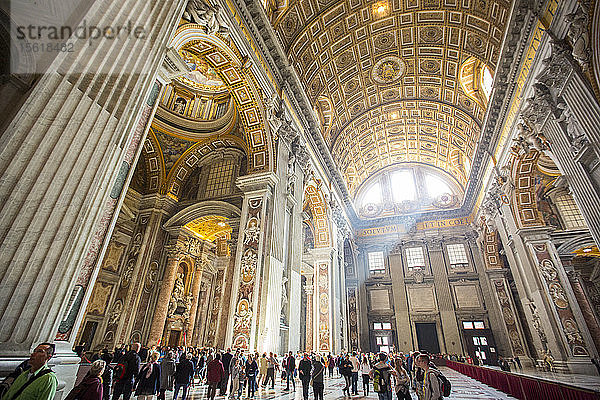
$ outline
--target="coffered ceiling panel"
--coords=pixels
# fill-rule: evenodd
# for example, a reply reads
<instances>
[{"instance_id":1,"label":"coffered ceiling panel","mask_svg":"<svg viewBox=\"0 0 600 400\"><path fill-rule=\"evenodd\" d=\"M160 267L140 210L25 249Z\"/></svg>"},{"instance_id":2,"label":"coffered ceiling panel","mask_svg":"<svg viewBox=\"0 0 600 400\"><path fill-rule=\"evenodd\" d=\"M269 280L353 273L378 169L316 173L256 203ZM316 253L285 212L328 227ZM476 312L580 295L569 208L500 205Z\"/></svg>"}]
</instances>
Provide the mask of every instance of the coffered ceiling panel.
<instances>
[{"instance_id":1,"label":"coffered ceiling panel","mask_svg":"<svg viewBox=\"0 0 600 400\"><path fill-rule=\"evenodd\" d=\"M502 0L386 0L376 2L360 0L331 1L303 0L294 2L278 17L274 25L291 61L295 68L318 115L327 115L324 137L352 194L373 173L391 164L405 162L422 162L448 171L464 186L480 132L485 112L484 106L465 93L459 82L461 64L473 57L494 70L508 18L510 2Z\"/></svg>"}]
</instances>

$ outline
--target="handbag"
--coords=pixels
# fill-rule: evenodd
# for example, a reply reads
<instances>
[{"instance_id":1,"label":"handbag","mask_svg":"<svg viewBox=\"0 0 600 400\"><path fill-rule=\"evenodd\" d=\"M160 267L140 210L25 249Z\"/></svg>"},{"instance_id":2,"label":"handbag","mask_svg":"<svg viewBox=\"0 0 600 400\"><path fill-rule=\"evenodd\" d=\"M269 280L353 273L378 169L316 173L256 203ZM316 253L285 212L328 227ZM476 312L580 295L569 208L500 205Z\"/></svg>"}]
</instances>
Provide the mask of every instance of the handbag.
<instances>
[{"instance_id":1,"label":"handbag","mask_svg":"<svg viewBox=\"0 0 600 400\"><path fill-rule=\"evenodd\" d=\"M313 375L313 377L311 377L310 381L310 385L313 386L314 386L314 376L315 377L322 373L324 369L324 367L322 367L322 368L317 374Z\"/></svg>"}]
</instances>

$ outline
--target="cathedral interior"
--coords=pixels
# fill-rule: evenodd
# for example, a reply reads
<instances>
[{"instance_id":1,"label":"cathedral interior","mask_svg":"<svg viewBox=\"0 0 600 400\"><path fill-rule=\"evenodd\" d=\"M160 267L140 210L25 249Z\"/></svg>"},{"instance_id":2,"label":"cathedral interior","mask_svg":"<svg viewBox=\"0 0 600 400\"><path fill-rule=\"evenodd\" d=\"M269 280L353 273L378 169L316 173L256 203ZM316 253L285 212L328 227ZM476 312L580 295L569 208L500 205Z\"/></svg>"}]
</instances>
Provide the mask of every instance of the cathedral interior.
<instances>
[{"instance_id":1,"label":"cathedral interior","mask_svg":"<svg viewBox=\"0 0 600 400\"><path fill-rule=\"evenodd\" d=\"M10 37L11 16L2 11L2 50L11 54L3 62L0 132L0 366L5 370L40 342L55 342L59 367L72 368L75 345L91 351L130 344L232 348L248 351L405 352L416 350L474 356L493 366L498 357L519 357L525 365L536 367L549 354L560 372L596 374L592 362L600 348L600 2L589 0L191 0L85 2L69 21L98 26L136 24L146 30L144 38L90 41L70 37L71 51L40 54Z\"/></svg>"}]
</instances>

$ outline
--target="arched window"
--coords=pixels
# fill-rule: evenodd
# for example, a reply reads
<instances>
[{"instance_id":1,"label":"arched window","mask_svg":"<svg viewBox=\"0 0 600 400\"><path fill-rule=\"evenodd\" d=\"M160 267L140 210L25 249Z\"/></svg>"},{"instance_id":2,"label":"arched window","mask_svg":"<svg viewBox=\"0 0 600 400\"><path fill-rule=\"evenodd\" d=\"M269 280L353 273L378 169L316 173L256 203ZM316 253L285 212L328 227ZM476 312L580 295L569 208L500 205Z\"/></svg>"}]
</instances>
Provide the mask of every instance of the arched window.
<instances>
[{"instance_id":1,"label":"arched window","mask_svg":"<svg viewBox=\"0 0 600 400\"><path fill-rule=\"evenodd\" d=\"M482 69L481 78L482 82L482 89L487 99L489 100L491 93L493 85L493 76L491 70L488 66L484 66Z\"/></svg>"},{"instance_id":2,"label":"arched window","mask_svg":"<svg viewBox=\"0 0 600 400\"><path fill-rule=\"evenodd\" d=\"M392 192L393 198L395 202L410 201L415 200L416 195L416 191L413 173L412 170L400 170L393 172L390 176L390 181Z\"/></svg>"},{"instance_id":3,"label":"arched window","mask_svg":"<svg viewBox=\"0 0 600 400\"><path fill-rule=\"evenodd\" d=\"M382 202L382 194L380 181L376 182L367 189L363 197L362 205L371 204L378 204Z\"/></svg>"},{"instance_id":4,"label":"arched window","mask_svg":"<svg viewBox=\"0 0 600 400\"><path fill-rule=\"evenodd\" d=\"M425 210L446 209L453 207L459 204L464 189L451 176L436 168L415 163L404 163L400 165L384 170L375 174L359 189L355 199L360 216L370 218L407 214Z\"/></svg>"},{"instance_id":5,"label":"arched window","mask_svg":"<svg viewBox=\"0 0 600 400\"><path fill-rule=\"evenodd\" d=\"M447 183L439 177L428 173L425 177L425 184L428 195L432 198L436 198L444 194L451 194L452 191Z\"/></svg>"}]
</instances>

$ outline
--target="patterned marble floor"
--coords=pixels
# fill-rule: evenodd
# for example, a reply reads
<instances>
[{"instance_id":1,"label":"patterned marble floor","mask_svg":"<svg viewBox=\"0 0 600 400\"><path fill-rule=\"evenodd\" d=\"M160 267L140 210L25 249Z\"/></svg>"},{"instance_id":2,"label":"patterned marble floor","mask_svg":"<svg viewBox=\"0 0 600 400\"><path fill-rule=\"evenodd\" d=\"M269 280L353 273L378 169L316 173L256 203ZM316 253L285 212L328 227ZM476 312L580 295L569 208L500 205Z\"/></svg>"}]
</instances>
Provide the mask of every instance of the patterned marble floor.
<instances>
[{"instance_id":1,"label":"patterned marble floor","mask_svg":"<svg viewBox=\"0 0 600 400\"><path fill-rule=\"evenodd\" d=\"M514 398L455 371L447 368L441 368L444 374L452 382L452 393L449 399L464 399L475 400L479 399L494 400L508 400ZM259 389L255 398L258 400L302 400L302 390L300 381L296 379L296 391L285 392L285 383L278 379L274 390L267 390ZM344 380L339 377L335 377L331 378L327 377L325 382L324 399L331 400L339 400L350 399L342 395L342 389L344 386ZM197 400L206 398L206 393L207 389L205 385L196 384L188 394L188 400ZM351 397L352 400L377 400L377 394L372 391L372 384L371 387L371 392L368 397L363 396L362 390L359 390L360 395ZM173 400L173 392L167 392L166 400ZM217 396L216 400L225 400L224 396ZM359 377L359 389L361 389L362 381ZM417 396L413 392L412 397L416 400ZM310 399L313 399L311 387Z\"/></svg>"}]
</instances>

